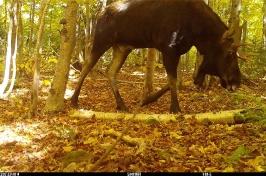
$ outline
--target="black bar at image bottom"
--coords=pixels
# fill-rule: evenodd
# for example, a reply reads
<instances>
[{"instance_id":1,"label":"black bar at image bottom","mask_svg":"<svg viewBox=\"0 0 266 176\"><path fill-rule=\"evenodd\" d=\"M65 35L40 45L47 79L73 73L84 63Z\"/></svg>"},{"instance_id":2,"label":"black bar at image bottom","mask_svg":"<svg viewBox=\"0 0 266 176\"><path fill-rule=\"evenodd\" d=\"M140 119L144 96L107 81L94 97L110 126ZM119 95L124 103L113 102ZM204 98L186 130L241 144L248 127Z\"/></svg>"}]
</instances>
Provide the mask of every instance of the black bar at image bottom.
<instances>
[{"instance_id":1,"label":"black bar at image bottom","mask_svg":"<svg viewBox=\"0 0 266 176\"><path fill-rule=\"evenodd\" d=\"M90 173L82 172L70 172L72 173L64 172L0 172L0 176L36 176L55 175L71 175L76 176L74 175L81 176L110 176L114 175L129 176L191 176L220 176L218 175L224 176L228 176L226 175L233 176L254 176L266 176L266 172L260 172L246 173L248 172L242 173L236 173L238 172L230 173L210 173L212 172L206 173L195 173L175 172L116 172L118 173L112 172L88 172Z\"/></svg>"}]
</instances>

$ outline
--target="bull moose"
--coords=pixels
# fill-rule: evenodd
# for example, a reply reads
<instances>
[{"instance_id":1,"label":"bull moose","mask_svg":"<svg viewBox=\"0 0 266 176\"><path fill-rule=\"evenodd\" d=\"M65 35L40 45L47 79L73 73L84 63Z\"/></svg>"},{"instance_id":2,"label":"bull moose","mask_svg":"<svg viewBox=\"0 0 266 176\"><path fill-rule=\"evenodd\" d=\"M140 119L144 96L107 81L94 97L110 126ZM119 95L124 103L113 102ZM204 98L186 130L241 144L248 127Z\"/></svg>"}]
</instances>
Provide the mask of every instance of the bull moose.
<instances>
[{"instance_id":1,"label":"bull moose","mask_svg":"<svg viewBox=\"0 0 266 176\"><path fill-rule=\"evenodd\" d=\"M125 1L112 3L99 15L94 33L90 50L90 54L86 60L77 86L71 100L72 104L76 106L78 101L78 97L85 78L100 58L111 46L113 50L113 59L107 74L114 95L116 100L118 110L127 110L116 84L116 77L130 52L136 48L156 48L163 54L163 64L166 70L171 94L171 99L170 112L175 113L180 111L177 95L176 78L177 80L177 66L181 55L186 53L194 45L204 57L203 61L195 78L194 83L198 85L202 85L205 75L208 74L218 76L223 87L228 89L233 90L240 86L241 74L238 64L237 53L237 48L232 37L232 33L215 12L205 4L203 0L127 0Z\"/></svg>"}]
</instances>

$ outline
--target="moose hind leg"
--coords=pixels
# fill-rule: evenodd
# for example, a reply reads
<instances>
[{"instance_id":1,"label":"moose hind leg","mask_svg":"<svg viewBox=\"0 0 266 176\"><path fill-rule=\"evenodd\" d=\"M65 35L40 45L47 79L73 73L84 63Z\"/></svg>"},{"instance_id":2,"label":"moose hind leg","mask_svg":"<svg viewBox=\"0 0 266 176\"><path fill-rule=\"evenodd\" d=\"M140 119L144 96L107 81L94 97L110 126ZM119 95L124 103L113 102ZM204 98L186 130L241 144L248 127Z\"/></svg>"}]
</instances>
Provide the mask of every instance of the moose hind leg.
<instances>
[{"instance_id":1,"label":"moose hind leg","mask_svg":"<svg viewBox=\"0 0 266 176\"><path fill-rule=\"evenodd\" d=\"M147 105L151 103L155 102L169 90L170 90L170 88L169 84L167 84L158 91L154 93L152 93L147 97L145 97L142 101L140 105L143 106Z\"/></svg>"},{"instance_id":2,"label":"moose hind leg","mask_svg":"<svg viewBox=\"0 0 266 176\"><path fill-rule=\"evenodd\" d=\"M111 86L114 96L116 100L117 108L117 110L126 111L128 111L127 107L126 107L124 102L120 94L118 89L117 84L116 78L117 74L121 68L125 61L127 57L131 51L132 50L127 47L121 46L114 46L113 49L113 58L109 69L107 73L109 82Z\"/></svg>"},{"instance_id":3,"label":"moose hind leg","mask_svg":"<svg viewBox=\"0 0 266 176\"><path fill-rule=\"evenodd\" d=\"M174 55L164 54L163 57L164 65L167 73L169 88L170 86L171 98L170 113L174 113L181 112L181 109L180 109L178 100L177 95L177 84L176 86L177 78L177 68L179 60L179 57Z\"/></svg>"}]
</instances>

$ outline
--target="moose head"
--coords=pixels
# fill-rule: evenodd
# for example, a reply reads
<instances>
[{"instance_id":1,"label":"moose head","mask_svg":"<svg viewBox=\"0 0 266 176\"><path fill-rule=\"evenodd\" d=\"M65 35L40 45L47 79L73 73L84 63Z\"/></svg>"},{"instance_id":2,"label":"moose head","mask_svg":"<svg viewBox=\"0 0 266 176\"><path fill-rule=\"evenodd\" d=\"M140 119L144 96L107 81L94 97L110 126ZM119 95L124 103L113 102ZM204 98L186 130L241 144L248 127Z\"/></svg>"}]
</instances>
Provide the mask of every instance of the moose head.
<instances>
[{"instance_id":1,"label":"moose head","mask_svg":"<svg viewBox=\"0 0 266 176\"><path fill-rule=\"evenodd\" d=\"M227 30L223 35L218 43L218 45L214 47L212 45L212 51L207 52L204 56L203 62L202 63L199 68L198 72L195 78L194 83L199 86L202 86L206 74L217 76L220 78L220 82L222 86L223 87L229 90L233 91L237 89L240 85L241 81L241 75L238 63L238 58L244 59L245 58L239 55L238 49L241 45L236 44L233 39L234 31L230 30Z\"/></svg>"}]
</instances>

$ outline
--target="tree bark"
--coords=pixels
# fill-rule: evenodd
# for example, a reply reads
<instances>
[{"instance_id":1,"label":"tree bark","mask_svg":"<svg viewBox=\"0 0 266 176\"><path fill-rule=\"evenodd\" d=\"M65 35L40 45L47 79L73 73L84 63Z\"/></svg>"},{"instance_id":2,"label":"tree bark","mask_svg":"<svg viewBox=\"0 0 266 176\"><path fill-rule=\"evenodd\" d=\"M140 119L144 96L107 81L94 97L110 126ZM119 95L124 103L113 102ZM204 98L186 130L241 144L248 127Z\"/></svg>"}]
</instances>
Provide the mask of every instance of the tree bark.
<instances>
[{"instance_id":1,"label":"tree bark","mask_svg":"<svg viewBox=\"0 0 266 176\"><path fill-rule=\"evenodd\" d=\"M245 51L246 49L245 44L246 44L248 29L248 25L246 20L244 20L244 21L241 28L242 28L242 35L241 44L243 45L241 49L243 50L241 51Z\"/></svg>"},{"instance_id":2,"label":"tree bark","mask_svg":"<svg viewBox=\"0 0 266 176\"><path fill-rule=\"evenodd\" d=\"M231 0L231 12L228 24L229 24L229 28L234 31L234 42L236 45L240 45L241 43L242 30L240 26L240 15L242 8L242 0Z\"/></svg>"},{"instance_id":3,"label":"tree bark","mask_svg":"<svg viewBox=\"0 0 266 176\"><path fill-rule=\"evenodd\" d=\"M6 5L4 5L5 9L5 16L4 21L5 29L7 29L7 20L8 16L7 3L8 5L7 1L9 0L5 0L4 4Z\"/></svg>"},{"instance_id":4,"label":"tree bark","mask_svg":"<svg viewBox=\"0 0 266 176\"><path fill-rule=\"evenodd\" d=\"M34 56L34 71L32 88L31 97L32 100L31 105L30 115L32 116L36 116L37 112L38 96L39 83L40 75L40 63L41 53L40 48L41 50L41 45L43 37L44 30L45 24L45 16L50 0L42 0L41 5L39 20L39 28L37 36L37 42L35 47Z\"/></svg>"},{"instance_id":5,"label":"tree bark","mask_svg":"<svg viewBox=\"0 0 266 176\"><path fill-rule=\"evenodd\" d=\"M266 51L266 0L264 0L263 11L263 47Z\"/></svg>"},{"instance_id":6,"label":"tree bark","mask_svg":"<svg viewBox=\"0 0 266 176\"><path fill-rule=\"evenodd\" d=\"M17 24L17 9L16 2L13 0L10 2L9 11L9 19L10 17L8 34L7 44L8 42L6 54L5 65L4 76L2 84L0 86L0 98L2 99L6 99L11 92L13 88L15 79L16 68L15 64L17 52L17 31L18 33ZM13 72L12 77L11 84L9 88L6 93L6 90L8 86L10 74L11 65L11 61L13 65Z\"/></svg>"},{"instance_id":7,"label":"tree bark","mask_svg":"<svg viewBox=\"0 0 266 176\"><path fill-rule=\"evenodd\" d=\"M30 52L33 44L33 39L34 27L35 11L36 0L33 0L32 3L30 13L30 33L28 41L29 41L28 44L29 50Z\"/></svg>"},{"instance_id":8,"label":"tree bark","mask_svg":"<svg viewBox=\"0 0 266 176\"><path fill-rule=\"evenodd\" d=\"M155 63L157 55L157 50L153 48L152 49L148 49L147 58L146 66L146 70L144 86L143 99L145 99L149 96L151 92L153 92L154 73Z\"/></svg>"},{"instance_id":9,"label":"tree bark","mask_svg":"<svg viewBox=\"0 0 266 176\"><path fill-rule=\"evenodd\" d=\"M101 10L102 12L104 10L107 5L107 0L101 0L102 5Z\"/></svg>"},{"instance_id":10,"label":"tree bark","mask_svg":"<svg viewBox=\"0 0 266 176\"><path fill-rule=\"evenodd\" d=\"M75 51L75 56L73 61L76 62L83 63L84 61L84 54L83 52L85 40L84 31L82 29L82 24L81 26L82 20L82 13L83 13L80 9L78 13L77 31L77 35Z\"/></svg>"},{"instance_id":11,"label":"tree bark","mask_svg":"<svg viewBox=\"0 0 266 176\"><path fill-rule=\"evenodd\" d=\"M69 0L68 3L65 13L65 17L64 21L62 30L61 31L60 58L57 64L56 70L54 78L51 89L50 89L48 98L46 103L45 110L49 112L55 112L62 111L64 108L64 95L66 88L66 86L68 79L70 64L71 59L75 45L76 36L76 30L78 3L74 0Z\"/></svg>"},{"instance_id":12,"label":"tree bark","mask_svg":"<svg viewBox=\"0 0 266 176\"><path fill-rule=\"evenodd\" d=\"M16 0L17 4L17 15L18 23L17 21L18 25L18 34L17 32L18 38L18 54L17 58L20 60L24 59L23 58L23 53L24 41L23 24L21 8L22 10L22 1L18 0Z\"/></svg>"}]
</instances>

